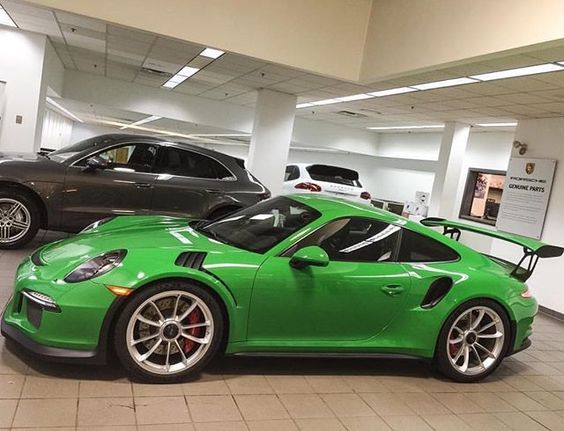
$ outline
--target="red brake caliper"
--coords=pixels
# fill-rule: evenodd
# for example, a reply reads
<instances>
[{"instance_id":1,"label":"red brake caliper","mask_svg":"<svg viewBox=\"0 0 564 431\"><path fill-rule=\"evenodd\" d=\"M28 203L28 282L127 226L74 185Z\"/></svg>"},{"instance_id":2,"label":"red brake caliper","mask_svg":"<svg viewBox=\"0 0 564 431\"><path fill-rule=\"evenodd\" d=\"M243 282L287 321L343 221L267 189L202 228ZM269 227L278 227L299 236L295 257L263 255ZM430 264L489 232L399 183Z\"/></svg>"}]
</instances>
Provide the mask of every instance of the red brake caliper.
<instances>
[{"instance_id":1,"label":"red brake caliper","mask_svg":"<svg viewBox=\"0 0 564 431\"><path fill-rule=\"evenodd\" d=\"M187 316L188 325L196 324L199 323L203 323L203 316L200 310L197 308L189 314L188 318ZM194 348L197 343L188 339L184 339L184 352L188 355ZM187 331L190 336L201 338L204 327L199 327L197 328L192 328Z\"/></svg>"}]
</instances>

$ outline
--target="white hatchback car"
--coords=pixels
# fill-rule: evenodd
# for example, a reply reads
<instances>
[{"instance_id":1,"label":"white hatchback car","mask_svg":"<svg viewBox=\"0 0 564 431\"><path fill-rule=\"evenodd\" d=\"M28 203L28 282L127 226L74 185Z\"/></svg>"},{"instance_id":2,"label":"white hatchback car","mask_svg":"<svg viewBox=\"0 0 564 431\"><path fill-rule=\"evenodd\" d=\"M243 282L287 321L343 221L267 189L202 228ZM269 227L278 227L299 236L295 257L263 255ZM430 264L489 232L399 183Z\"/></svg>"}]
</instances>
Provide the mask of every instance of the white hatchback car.
<instances>
[{"instance_id":1,"label":"white hatchback car","mask_svg":"<svg viewBox=\"0 0 564 431\"><path fill-rule=\"evenodd\" d=\"M370 193L363 188L359 180L359 173L350 169L339 167L320 164L309 164L299 163L286 166L283 189L285 193L303 193L301 192L321 193L333 196L347 198L352 200L366 203L370 202L371 197Z\"/></svg>"}]
</instances>

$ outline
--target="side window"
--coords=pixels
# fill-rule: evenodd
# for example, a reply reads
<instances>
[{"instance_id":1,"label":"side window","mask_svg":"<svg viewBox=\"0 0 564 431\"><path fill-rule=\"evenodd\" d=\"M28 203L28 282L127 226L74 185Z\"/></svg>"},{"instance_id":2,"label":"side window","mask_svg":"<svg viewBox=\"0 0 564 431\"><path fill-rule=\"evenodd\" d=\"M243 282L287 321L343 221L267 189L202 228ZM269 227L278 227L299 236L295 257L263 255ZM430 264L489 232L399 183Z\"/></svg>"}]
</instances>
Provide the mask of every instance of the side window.
<instances>
[{"instance_id":1,"label":"side window","mask_svg":"<svg viewBox=\"0 0 564 431\"><path fill-rule=\"evenodd\" d=\"M400 227L376 220L364 218L352 218L333 221L303 239L286 252L283 256L290 256L299 249L311 245L318 245L326 251L332 261L367 262L389 262L394 260L394 253L399 236Z\"/></svg>"},{"instance_id":2,"label":"side window","mask_svg":"<svg viewBox=\"0 0 564 431\"><path fill-rule=\"evenodd\" d=\"M458 254L448 247L433 239L407 229L403 229L401 242L398 259L399 262L435 262L454 261L459 259Z\"/></svg>"},{"instance_id":3,"label":"side window","mask_svg":"<svg viewBox=\"0 0 564 431\"><path fill-rule=\"evenodd\" d=\"M137 144L129 144L104 150L95 155L102 158L108 162L108 169L133 172L151 172L156 157L157 147L154 145L141 143ZM86 159L85 159L76 164L79 166L86 166Z\"/></svg>"},{"instance_id":4,"label":"side window","mask_svg":"<svg viewBox=\"0 0 564 431\"><path fill-rule=\"evenodd\" d=\"M217 161L211 158L201 154L173 147L162 147L154 172L159 173L191 177L213 179L220 179L233 178L233 174Z\"/></svg>"},{"instance_id":5,"label":"side window","mask_svg":"<svg viewBox=\"0 0 564 431\"><path fill-rule=\"evenodd\" d=\"M299 176L299 169L297 166L293 165L289 165L286 167L284 181L291 181L297 179Z\"/></svg>"}]
</instances>

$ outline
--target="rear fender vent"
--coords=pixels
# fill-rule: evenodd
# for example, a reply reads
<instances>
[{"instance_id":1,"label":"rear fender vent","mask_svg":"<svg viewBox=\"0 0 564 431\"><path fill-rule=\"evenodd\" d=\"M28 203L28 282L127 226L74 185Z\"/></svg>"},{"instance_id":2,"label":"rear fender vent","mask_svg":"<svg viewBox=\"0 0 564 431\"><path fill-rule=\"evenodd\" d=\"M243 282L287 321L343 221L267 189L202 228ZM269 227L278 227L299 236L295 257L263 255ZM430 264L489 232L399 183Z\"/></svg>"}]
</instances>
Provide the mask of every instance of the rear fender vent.
<instances>
[{"instance_id":1,"label":"rear fender vent","mask_svg":"<svg viewBox=\"0 0 564 431\"><path fill-rule=\"evenodd\" d=\"M433 282L429 288L421 304L421 307L427 309L431 308L435 306L443 299L453 286L453 280L448 277L441 277Z\"/></svg>"},{"instance_id":2,"label":"rear fender vent","mask_svg":"<svg viewBox=\"0 0 564 431\"><path fill-rule=\"evenodd\" d=\"M182 252L177 258L174 265L195 269L201 269L204 260L207 254L203 252Z\"/></svg>"}]
</instances>

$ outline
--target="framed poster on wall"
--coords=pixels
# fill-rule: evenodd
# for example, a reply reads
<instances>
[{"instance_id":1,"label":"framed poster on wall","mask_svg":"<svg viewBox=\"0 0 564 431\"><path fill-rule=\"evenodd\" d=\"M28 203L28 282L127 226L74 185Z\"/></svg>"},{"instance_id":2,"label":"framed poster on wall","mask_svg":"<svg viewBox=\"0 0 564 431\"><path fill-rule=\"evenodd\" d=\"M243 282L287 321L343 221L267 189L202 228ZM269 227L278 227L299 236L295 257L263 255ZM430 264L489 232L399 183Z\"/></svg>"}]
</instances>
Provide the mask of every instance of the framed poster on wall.
<instances>
[{"instance_id":1,"label":"framed poster on wall","mask_svg":"<svg viewBox=\"0 0 564 431\"><path fill-rule=\"evenodd\" d=\"M512 158L509 164L496 225L499 230L539 239L541 236L549 200L557 160L546 159Z\"/></svg>"}]
</instances>

